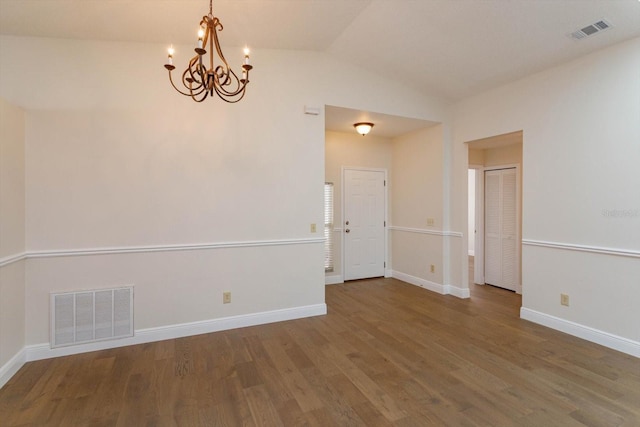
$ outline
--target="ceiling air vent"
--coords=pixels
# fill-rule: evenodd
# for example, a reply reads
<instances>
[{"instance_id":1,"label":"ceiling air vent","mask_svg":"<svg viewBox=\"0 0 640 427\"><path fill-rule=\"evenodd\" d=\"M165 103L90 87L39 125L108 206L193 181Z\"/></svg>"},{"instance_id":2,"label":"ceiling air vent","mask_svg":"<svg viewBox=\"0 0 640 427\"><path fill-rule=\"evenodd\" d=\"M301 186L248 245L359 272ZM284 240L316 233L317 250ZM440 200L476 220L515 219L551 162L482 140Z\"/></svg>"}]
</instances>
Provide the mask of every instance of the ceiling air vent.
<instances>
[{"instance_id":1,"label":"ceiling air vent","mask_svg":"<svg viewBox=\"0 0 640 427\"><path fill-rule=\"evenodd\" d=\"M606 20L603 19L596 22L586 26L578 30L571 33L569 36L577 40L579 40L597 34L612 27L612 25Z\"/></svg>"}]
</instances>

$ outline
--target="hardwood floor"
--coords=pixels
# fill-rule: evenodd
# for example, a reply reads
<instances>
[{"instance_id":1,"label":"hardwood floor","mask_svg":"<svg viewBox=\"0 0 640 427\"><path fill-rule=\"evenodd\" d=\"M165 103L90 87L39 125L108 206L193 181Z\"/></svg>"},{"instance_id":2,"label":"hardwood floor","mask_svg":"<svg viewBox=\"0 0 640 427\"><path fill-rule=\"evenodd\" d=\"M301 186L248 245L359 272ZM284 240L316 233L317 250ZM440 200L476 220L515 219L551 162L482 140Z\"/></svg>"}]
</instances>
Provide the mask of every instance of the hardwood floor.
<instances>
[{"instance_id":1,"label":"hardwood floor","mask_svg":"<svg viewBox=\"0 0 640 427\"><path fill-rule=\"evenodd\" d=\"M473 286L470 301L436 294L393 279L373 279L326 287L328 315L324 316L234 330L28 363L0 390L0 426L450 426L640 426L640 360L519 319L520 296L514 293L487 286Z\"/></svg>"}]
</instances>

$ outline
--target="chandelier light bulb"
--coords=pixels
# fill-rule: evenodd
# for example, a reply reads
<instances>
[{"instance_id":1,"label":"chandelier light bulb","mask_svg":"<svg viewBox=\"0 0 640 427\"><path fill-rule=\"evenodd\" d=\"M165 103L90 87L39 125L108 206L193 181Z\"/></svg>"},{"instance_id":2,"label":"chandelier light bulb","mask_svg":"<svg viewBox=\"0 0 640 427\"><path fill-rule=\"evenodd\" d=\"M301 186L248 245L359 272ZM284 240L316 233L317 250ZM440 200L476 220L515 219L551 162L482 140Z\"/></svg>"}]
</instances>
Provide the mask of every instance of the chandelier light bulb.
<instances>
[{"instance_id":1,"label":"chandelier light bulb","mask_svg":"<svg viewBox=\"0 0 640 427\"><path fill-rule=\"evenodd\" d=\"M250 51L248 47L245 47L244 50L244 63L245 65L249 65L249 55Z\"/></svg>"},{"instance_id":2,"label":"chandelier light bulb","mask_svg":"<svg viewBox=\"0 0 640 427\"><path fill-rule=\"evenodd\" d=\"M168 49L168 63L169 65L173 65L173 57L175 50L174 52L173 46L170 46Z\"/></svg>"},{"instance_id":3,"label":"chandelier light bulb","mask_svg":"<svg viewBox=\"0 0 640 427\"><path fill-rule=\"evenodd\" d=\"M198 32L198 38L197 47L198 49L202 49L203 47L203 43L204 31L202 27L201 27Z\"/></svg>"}]
</instances>

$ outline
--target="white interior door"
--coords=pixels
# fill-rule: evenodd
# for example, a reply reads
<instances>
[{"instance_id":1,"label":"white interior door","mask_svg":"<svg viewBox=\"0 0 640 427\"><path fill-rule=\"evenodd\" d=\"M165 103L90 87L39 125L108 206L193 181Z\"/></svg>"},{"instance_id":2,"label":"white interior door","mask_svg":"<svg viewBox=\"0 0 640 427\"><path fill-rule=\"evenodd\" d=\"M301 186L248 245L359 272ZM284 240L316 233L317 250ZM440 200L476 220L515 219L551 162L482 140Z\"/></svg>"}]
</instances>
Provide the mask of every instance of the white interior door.
<instances>
[{"instance_id":1,"label":"white interior door","mask_svg":"<svg viewBox=\"0 0 640 427\"><path fill-rule=\"evenodd\" d=\"M385 227L386 194L385 189L385 171L345 169L343 178L344 196L344 261L344 280L351 280L384 276L385 270L385 250L386 246Z\"/></svg>"},{"instance_id":2,"label":"white interior door","mask_svg":"<svg viewBox=\"0 0 640 427\"><path fill-rule=\"evenodd\" d=\"M518 275L517 238L518 233L517 202L517 177L515 168L485 171L485 237L484 241L485 247L485 272L484 276L485 283L516 291L517 287Z\"/></svg>"}]
</instances>

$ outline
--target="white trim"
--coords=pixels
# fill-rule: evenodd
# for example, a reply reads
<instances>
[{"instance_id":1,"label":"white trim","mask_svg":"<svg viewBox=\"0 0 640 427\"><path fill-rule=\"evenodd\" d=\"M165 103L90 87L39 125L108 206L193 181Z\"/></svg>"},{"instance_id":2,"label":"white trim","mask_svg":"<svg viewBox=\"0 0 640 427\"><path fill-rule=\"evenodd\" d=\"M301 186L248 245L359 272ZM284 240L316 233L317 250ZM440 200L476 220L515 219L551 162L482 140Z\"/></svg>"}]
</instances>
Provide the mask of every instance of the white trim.
<instances>
[{"instance_id":1,"label":"white trim","mask_svg":"<svg viewBox=\"0 0 640 427\"><path fill-rule=\"evenodd\" d=\"M640 342L635 341L580 324L527 308L521 306L520 315L521 318L586 340L636 357L640 357Z\"/></svg>"},{"instance_id":2,"label":"white trim","mask_svg":"<svg viewBox=\"0 0 640 427\"><path fill-rule=\"evenodd\" d=\"M437 283L433 282L404 273L398 271L392 270L392 277L407 283L424 288L431 291L442 295L446 295L446 291L445 286Z\"/></svg>"},{"instance_id":3,"label":"white trim","mask_svg":"<svg viewBox=\"0 0 640 427\"><path fill-rule=\"evenodd\" d=\"M20 351L13 356L7 363L0 367L0 389L10 380L12 376L16 374L19 369L25 364L27 360L25 346Z\"/></svg>"},{"instance_id":4,"label":"white trim","mask_svg":"<svg viewBox=\"0 0 640 427\"><path fill-rule=\"evenodd\" d=\"M625 249L612 248L592 246L573 244L554 242L523 239L522 242L523 245L549 248L575 251L610 255L636 258L640 258L640 251Z\"/></svg>"},{"instance_id":5,"label":"white trim","mask_svg":"<svg viewBox=\"0 0 640 427\"><path fill-rule=\"evenodd\" d=\"M289 245L324 243L324 238L295 238L293 239L265 240L226 242L184 244L137 246L113 247L73 249L60 249L33 251L29 251L9 256L4 258L0 258L0 268L23 259L76 256L115 254L160 252L173 251L206 250L228 248L236 248Z\"/></svg>"},{"instance_id":6,"label":"white trim","mask_svg":"<svg viewBox=\"0 0 640 427\"><path fill-rule=\"evenodd\" d=\"M22 253L13 254L3 258L0 258L0 267L3 267L15 262L17 262L27 258L27 256L28 256L26 252L22 252Z\"/></svg>"},{"instance_id":7,"label":"white trim","mask_svg":"<svg viewBox=\"0 0 640 427\"><path fill-rule=\"evenodd\" d=\"M451 295L462 299L466 299L470 298L470 289L468 288L460 288L450 284L444 286L446 293Z\"/></svg>"},{"instance_id":8,"label":"white trim","mask_svg":"<svg viewBox=\"0 0 640 427\"><path fill-rule=\"evenodd\" d=\"M325 278L325 285L331 285L344 283L344 281L341 275L326 275Z\"/></svg>"},{"instance_id":9,"label":"white trim","mask_svg":"<svg viewBox=\"0 0 640 427\"><path fill-rule=\"evenodd\" d=\"M424 288L430 291L443 295L451 295L462 299L470 298L470 290L467 288L461 288L451 285L444 285L440 284L404 273L398 271L392 270L390 278L392 277L407 283Z\"/></svg>"},{"instance_id":10,"label":"white trim","mask_svg":"<svg viewBox=\"0 0 640 427\"><path fill-rule=\"evenodd\" d=\"M52 349L48 343L26 346L26 361L31 361L120 347L209 333L232 329L290 320L327 314L326 303L312 305L255 313L208 320L138 330L133 337L109 341L104 341Z\"/></svg>"},{"instance_id":11,"label":"white trim","mask_svg":"<svg viewBox=\"0 0 640 427\"><path fill-rule=\"evenodd\" d=\"M477 203L476 199L477 195L477 180L479 173L478 169L485 167L481 165L473 165L469 164L467 169L468 173L467 180L468 185L469 172L473 171L474 191L473 207L474 211L473 224L473 230L470 230L467 226L467 242L468 256L474 256L475 252L475 246L469 248L468 242L471 234L473 234L474 244L475 245L476 234L477 228L477 215L475 212L477 207ZM467 201L469 202L470 198L470 188L467 184ZM468 225L471 217L467 219ZM467 202L468 208L469 204Z\"/></svg>"},{"instance_id":12,"label":"white trim","mask_svg":"<svg viewBox=\"0 0 640 427\"><path fill-rule=\"evenodd\" d=\"M401 231L410 233L423 234L442 236L458 237L462 237L464 233L452 231L434 230L418 228L396 226L388 226L389 230L397 231Z\"/></svg>"},{"instance_id":13,"label":"white trim","mask_svg":"<svg viewBox=\"0 0 640 427\"><path fill-rule=\"evenodd\" d=\"M474 273L473 282L477 284L485 284L484 275L484 192L484 173L483 168L479 169L476 169L475 210L475 225L476 229L474 251Z\"/></svg>"},{"instance_id":14,"label":"white trim","mask_svg":"<svg viewBox=\"0 0 640 427\"><path fill-rule=\"evenodd\" d=\"M28 251L25 258L39 258L92 255L114 254L137 253L162 252L169 251L206 250L214 249L270 246L291 245L319 243L324 243L325 238L305 238L273 240L245 241L208 243L143 246L119 247L55 250Z\"/></svg>"}]
</instances>

